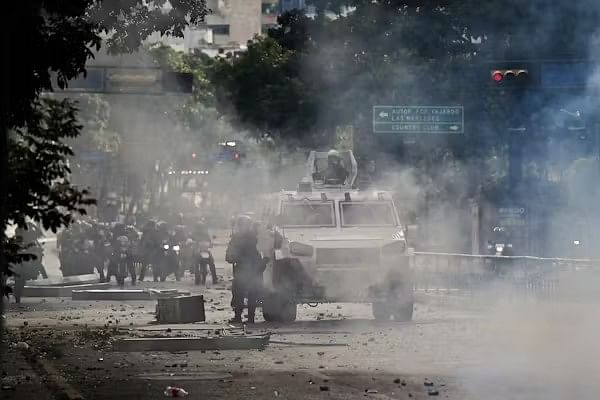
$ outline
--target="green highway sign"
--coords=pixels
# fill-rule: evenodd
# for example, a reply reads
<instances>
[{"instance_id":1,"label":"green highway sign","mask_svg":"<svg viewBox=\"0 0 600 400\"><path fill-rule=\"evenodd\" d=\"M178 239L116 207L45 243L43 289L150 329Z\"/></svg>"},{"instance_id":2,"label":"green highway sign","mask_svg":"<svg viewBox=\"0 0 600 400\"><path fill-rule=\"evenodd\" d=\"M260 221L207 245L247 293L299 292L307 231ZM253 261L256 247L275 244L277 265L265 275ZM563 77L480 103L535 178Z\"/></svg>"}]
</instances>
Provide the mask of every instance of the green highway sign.
<instances>
[{"instance_id":1,"label":"green highway sign","mask_svg":"<svg viewBox=\"0 0 600 400\"><path fill-rule=\"evenodd\" d=\"M401 134L464 134L464 108L461 106L373 106L373 132L378 133Z\"/></svg>"},{"instance_id":2,"label":"green highway sign","mask_svg":"<svg viewBox=\"0 0 600 400\"><path fill-rule=\"evenodd\" d=\"M158 67L88 67L86 76L81 76L68 82L68 86L62 90L56 91L68 92L91 93L126 94L159 95L170 93L181 93L188 94L193 92L193 75L189 73L181 73L169 71L165 71Z\"/></svg>"}]
</instances>

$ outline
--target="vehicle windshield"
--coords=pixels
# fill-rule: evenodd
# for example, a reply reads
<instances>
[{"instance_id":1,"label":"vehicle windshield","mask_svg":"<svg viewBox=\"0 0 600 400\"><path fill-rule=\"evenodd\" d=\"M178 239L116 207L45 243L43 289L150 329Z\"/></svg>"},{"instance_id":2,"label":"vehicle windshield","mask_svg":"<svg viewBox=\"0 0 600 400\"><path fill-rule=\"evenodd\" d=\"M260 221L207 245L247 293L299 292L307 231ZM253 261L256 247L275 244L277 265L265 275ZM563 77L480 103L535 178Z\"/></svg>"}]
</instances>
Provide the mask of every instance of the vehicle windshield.
<instances>
[{"instance_id":1,"label":"vehicle windshield","mask_svg":"<svg viewBox=\"0 0 600 400\"><path fill-rule=\"evenodd\" d=\"M340 202L340 210L343 226L392 226L396 225L394 214L392 208L392 204L389 202Z\"/></svg>"},{"instance_id":2,"label":"vehicle windshield","mask_svg":"<svg viewBox=\"0 0 600 400\"><path fill-rule=\"evenodd\" d=\"M283 202L282 206L281 215L282 220L280 225L291 227L291 226L304 227L335 227L335 219L333 202L312 201L308 201L287 202Z\"/></svg>"}]
</instances>

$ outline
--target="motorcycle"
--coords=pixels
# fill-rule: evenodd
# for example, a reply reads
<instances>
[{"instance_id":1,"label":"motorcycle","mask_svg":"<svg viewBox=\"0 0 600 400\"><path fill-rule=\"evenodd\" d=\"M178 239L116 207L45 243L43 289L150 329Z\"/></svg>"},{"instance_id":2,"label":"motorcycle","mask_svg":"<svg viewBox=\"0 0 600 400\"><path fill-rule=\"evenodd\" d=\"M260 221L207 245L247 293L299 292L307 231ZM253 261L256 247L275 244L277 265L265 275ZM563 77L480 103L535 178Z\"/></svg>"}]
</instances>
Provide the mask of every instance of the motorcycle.
<instances>
[{"instance_id":1,"label":"motorcycle","mask_svg":"<svg viewBox=\"0 0 600 400\"><path fill-rule=\"evenodd\" d=\"M133 261L130 250L129 242L126 237L119 237L119 246L114 256L115 269L117 282L121 289L125 288L124 287L125 279L128 274L131 273L132 283L133 287L136 284L135 279L136 281L135 275L133 271Z\"/></svg>"},{"instance_id":2,"label":"motorcycle","mask_svg":"<svg viewBox=\"0 0 600 400\"><path fill-rule=\"evenodd\" d=\"M161 252L160 259L158 263L158 268L153 268L153 273L154 279L156 282L159 278L161 282L165 282L168 275L174 272L176 281L180 280L182 275L181 271L179 258L180 246L179 244L172 244L167 241L163 241L162 246L163 251Z\"/></svg>"}]
</instances>

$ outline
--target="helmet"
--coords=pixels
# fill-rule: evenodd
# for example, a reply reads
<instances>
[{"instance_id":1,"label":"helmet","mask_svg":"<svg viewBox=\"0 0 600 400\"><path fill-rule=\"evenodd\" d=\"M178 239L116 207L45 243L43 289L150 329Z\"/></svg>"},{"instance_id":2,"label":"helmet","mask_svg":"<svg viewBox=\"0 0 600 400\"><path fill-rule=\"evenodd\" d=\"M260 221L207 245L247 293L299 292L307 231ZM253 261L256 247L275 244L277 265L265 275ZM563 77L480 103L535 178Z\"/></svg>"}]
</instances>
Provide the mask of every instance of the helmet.
<instances>
[{"instance_id":1,"label":"helmet","mask_svg":"<svg viewBox=\"0 0 600 400\"><path fill-rule=\"evenodd\" d=\"M252 219L247 215L241 215L236 218L235 223L235 230L239 232L247 231L251 229L252 227Z\"/></svg>"},{"instance_id":2,"label":"helmet","mask_svg":"<svg viewBox=\"0 0 600 400\"><path fill-rule=\"evenodd\" d=\"M340 154L337 150L333 149L328 152L328 159L332 159L333 158L338 159L340 158Z\"/></svg>"},{"instance_id":3,"label":"helmet","mask_svg":"<svg viewBox=\"0 0 600 400\"><path fill-rule=\"evenodd\" d=\"M156 226L158 231L162 233L167 232L168 232L170 228L168 224L166 222L162 221L160 221Z\"/></svg>"},{"instance_id":4,"label":"helmet","mask_svg":"<svg viewBox=\"0 0 600 400\"><path fill-rule=\"evenodd\" d=\"M148 220L144 225L143 230L152 230L156 229L156 222L153 220Z\"/></svg>"}]
</instances>

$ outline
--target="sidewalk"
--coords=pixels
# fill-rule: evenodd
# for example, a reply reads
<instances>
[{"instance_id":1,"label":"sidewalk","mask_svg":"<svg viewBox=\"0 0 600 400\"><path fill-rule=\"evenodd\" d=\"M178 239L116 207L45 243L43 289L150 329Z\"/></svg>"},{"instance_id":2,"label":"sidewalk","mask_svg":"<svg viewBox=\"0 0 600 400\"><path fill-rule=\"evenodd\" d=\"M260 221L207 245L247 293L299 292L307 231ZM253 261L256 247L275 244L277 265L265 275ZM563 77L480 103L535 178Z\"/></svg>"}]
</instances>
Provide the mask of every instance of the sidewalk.
<instances>
[{"instance_id":1,"label":"sidewalk","mask_svg":"<svg viewBox=\"0 0 600 400\"><path fill-rule=\"evenodd\" d=\"M21 352L15 349L6 349L6 344L0 344L4 347L2 354L3 358L0 362L0 398L4 400L30 399L41 400L53 400L54 398L37 374L33 370L27 362Z\"/></svg>"}]
</instances>

